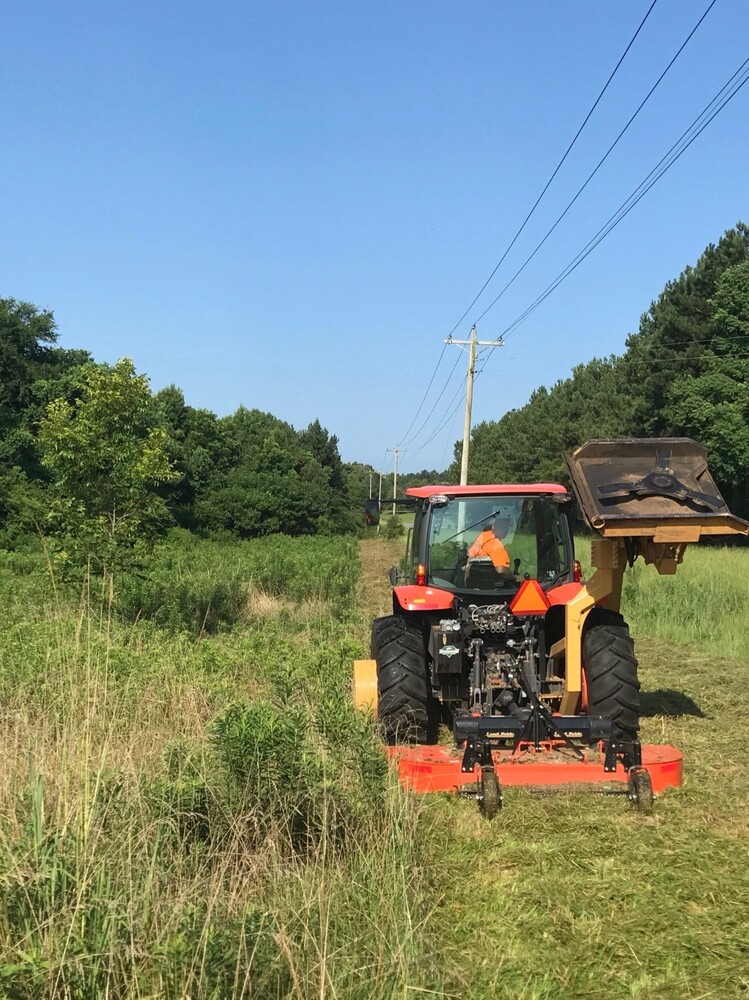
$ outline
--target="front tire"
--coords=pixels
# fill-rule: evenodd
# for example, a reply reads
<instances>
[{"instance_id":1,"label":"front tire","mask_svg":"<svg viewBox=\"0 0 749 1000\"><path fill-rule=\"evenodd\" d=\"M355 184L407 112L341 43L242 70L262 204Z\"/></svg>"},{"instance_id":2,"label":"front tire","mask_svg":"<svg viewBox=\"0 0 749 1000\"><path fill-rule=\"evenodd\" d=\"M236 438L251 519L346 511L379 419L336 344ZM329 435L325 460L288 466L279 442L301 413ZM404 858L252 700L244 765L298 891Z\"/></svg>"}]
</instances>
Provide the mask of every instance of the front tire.
<instances>
[{"instance_id":1,"label":"front tire","mask_svg":"<svg viewBox=\"0 0 749 1000\"><path fill-rule=\"evenodd\" d=\"M586 675L588 696L588 715L610 719L613 724L613 739L627 741L636 739L639 728L640 704L638 666L628 626L620 614L596 608L590 613L582 645L583 661Z\"/></svg>"},{"instance_id":2,"label":"front tire","mask_svg":"<svg viewBox=\"0 0 749 1000\"><path fill-rule=\"evenodd\" d=\"M427 656L421 628L399 616L376 619L372 637L372 651L377 663L378 683L378 714L383 734L389 743L413 742L418 743L429 743L432 726L432 707L431 686L428 673Z\"/></svg>"}]
</instances>

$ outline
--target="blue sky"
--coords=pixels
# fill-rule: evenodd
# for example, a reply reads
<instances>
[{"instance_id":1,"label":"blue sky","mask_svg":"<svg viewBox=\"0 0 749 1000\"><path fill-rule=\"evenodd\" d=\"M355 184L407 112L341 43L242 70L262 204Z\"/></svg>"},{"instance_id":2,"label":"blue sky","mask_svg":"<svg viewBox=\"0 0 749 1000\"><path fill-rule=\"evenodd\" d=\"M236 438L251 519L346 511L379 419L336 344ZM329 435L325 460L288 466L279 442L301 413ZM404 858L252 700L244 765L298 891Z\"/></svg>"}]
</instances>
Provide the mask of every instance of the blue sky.
<instances>
[{"instance_id":1,"label":"blue sky","mask_svg":"<svg viewBox=\"0 0 749 1000\"><path fill-rule=\"evenodd\" d=\"M0 293L54 310L64 347L86 347L102 362L129 355L157 389L176 382L190 403L226 415L242 404L267 410L301 428L316 418L338 436L343 458L382 465L385 449L402 441L442 350L444 339L497 263L645 14L651 0L575 0L300 2L25 3L7 0L0 9L3 146L0 215ZM474 420L495 419L592 357L618 353L661 288L739 219L748 220L749 84L596 251L492 356L476 386ZM745 0L719 0L607 162L526 271L478 325L481 338L495 337L524 310L595 233L746 58L749 14ZM537 244L631 115L708 5L708 0L660 0L555 181L484 296L454 334L460 337ZM461 407L446 422L465 370L463 356L423 433L409 443L402 468L446 467L463 423ZM418 428L455 363L458 347L446 350Z\"/></svg>"}]
</instances>

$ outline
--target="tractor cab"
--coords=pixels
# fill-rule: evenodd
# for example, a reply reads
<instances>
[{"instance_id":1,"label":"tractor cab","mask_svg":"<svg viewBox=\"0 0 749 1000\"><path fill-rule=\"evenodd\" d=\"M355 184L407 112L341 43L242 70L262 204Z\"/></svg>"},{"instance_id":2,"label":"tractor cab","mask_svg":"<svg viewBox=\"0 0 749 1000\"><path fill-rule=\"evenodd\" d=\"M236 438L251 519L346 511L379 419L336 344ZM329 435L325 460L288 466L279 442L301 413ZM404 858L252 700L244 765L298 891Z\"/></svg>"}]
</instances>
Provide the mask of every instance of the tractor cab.
<instances>
[{"instance_id":1,"label":"tractor cab","mask_svg":"<svg viewBox=\"0 0 749 1000\"><path fill-rule=\"evenodd\" d=\"M474 602L479 598L487 603L504 600L516 592L525 579L536 580L544 590L573 579L575 571L574 552L567 514L570 496L560 485L546 484L542 486L422 487L407 490L415 500L414 523L410 531L403 565L402 582L406 585L426 586L453 594Z\"/></svg>"}]
</instances>

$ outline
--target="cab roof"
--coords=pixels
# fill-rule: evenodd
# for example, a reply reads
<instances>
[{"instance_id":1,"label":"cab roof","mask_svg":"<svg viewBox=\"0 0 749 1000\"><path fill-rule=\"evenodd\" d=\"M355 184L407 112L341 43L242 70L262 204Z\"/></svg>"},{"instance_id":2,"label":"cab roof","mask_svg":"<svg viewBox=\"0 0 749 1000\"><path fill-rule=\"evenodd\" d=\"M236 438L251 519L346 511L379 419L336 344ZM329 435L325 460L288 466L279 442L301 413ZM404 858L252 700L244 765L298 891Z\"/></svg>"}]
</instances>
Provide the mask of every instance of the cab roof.
<instances>
[{"instance_id":1,"label":"cab roof","mask_svg":"<svg viewBox=\"0 0 749 1000\"><path fill-rule=\"evenodd\" d=\"M567 489L560 484L548 483L537 483L533 484L503 484L452 486L442 485L411 487L406 490L406 495L422 498L438 495L455 496L491 495L538 494L567 494Z\"/></svg>"}]
</instances>

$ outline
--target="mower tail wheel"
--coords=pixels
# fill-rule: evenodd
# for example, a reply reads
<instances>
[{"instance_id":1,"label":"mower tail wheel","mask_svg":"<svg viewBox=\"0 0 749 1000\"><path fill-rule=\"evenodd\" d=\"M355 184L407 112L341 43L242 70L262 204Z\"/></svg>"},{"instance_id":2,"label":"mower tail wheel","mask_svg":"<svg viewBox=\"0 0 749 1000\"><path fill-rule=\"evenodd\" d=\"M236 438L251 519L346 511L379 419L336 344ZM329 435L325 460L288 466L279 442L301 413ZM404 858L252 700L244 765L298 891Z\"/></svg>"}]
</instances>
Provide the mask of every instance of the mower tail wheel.
<instances>
[{"instance_id":1,"label":"mower tail wheel","mask_svg":"<svg viewBox=\"0 0 749 1000\"><path fill-rule=\"evenodd\" d=\"M493 766L484 766L481 771L479 807L483 815L489 820L493 819L502 806L502 795L496 772Z\"/></svg>"},{"instance_id":2,"label":"mower tail wheel","mask_svg":"<svg viewBox=\"0 0 749 1000\"><path fill-rule=\"evenodd\" d=\"M645 814L650 814L653 808L654 796L651 777L647 769L643 767L630 768L628 779L628 799L637 810Z\"/></svg>"}]
</instances>

